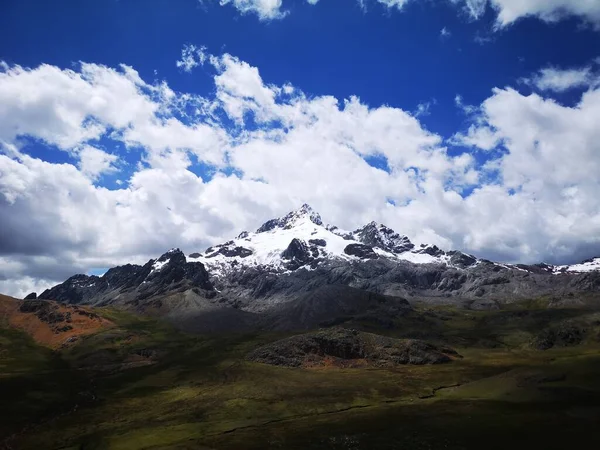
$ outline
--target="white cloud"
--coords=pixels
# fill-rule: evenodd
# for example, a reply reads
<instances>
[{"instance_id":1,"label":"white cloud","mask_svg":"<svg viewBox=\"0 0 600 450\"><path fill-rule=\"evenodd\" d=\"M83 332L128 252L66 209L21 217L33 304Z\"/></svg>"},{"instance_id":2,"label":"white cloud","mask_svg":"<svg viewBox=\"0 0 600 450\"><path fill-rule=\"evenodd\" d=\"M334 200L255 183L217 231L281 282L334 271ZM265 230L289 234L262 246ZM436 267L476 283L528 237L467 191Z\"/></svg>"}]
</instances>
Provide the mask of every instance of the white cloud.
<instances>
[{"instance_id":1,"label":"white cloud","mask_svg":"<svg viewBox=\"0 0 600 450\"><path fill-rule=\"evenodd\" d=\"M542 69L532 77L520 80L527 84L534 86L538 89L544 91L562 92L576 88L589 88L600 84L600 75L594 73L590 67L586 67L573 69L561 69L549 67Z\"/></svg>"},{"instance_id":2,"label":"white cloud","mask_svg":"<svg viewBox=\"0 0 600 450\"><path fill-rule=\"evenodd\" d=\"M454 99L455 103L455 104L464 114L469 115L473 114L473 113L477 112L477 107L473 106L474 105L465 104L463 97L459 94L457 94Z\"/></svg>"},{"instance_id":3,"label":"white cloud","mask_svg":"<svg viewBox=\"0 0 600 450\"><path fill-rule=\"evenodd\" d=\"M243 14L252 13L256 14L261 20L270 20L283 18L287 13L282 10L282 0L220 0L220 5L226 5L230 4L233 6Z\"/></svg>"},{"instance_id":4,"label":"white cloud","mask_svg":"<svg viewBox=\"0 0 600 450\"><path fill-rule=\"evenodd\" d=\"M492 0L494 6L498 11L498 23L502 26L508 25L523 17L531 16L535 16L547 22L555 22L566 16L578 16L591 23L596 26L600 26L600 2L596 0Z\"/></svg>"},{"instance_id":5,"label":"white cloud","mask_svg":"<svg viewBox=\"0 0 600 450\"><path fill-rule=\"evenodd\" d=\"M485 12L488 0L464 0L465 8L469 15L475 18L481 17ZM450 0L455 4L463 0Z\"/></svg>"},{"instance_id":6,"label":"white cloud","mask_svg":"<svg viewBox=\"0 0 600 450\"><path fill-rule=\"evenodd\" d=\"M221 6L231 5L242 14L255 14L261 21L270 21L285 18L290 12L284 9L283 0L218 0ZM402 10L406 4L414 0L372 0L390 9ZM304 0L311 5L316 5L320 0ZM355 0L364 8L367 0ZM289 0L286 0L286 4L291 3ZM204 0L198 0L201 2Z\"/></svg>"},{"instance_id":7,"label":"white cloud","mask_svg":"<svg viewBox=\"0 0 600 450\"><path fill-rule=\"evenodd\" d=\"M107 128L125 128L138 121L142 121L151 117L157 112L157 105L145 96L139 95L142 88L151 88L142 82L137 73L127 66L122 66L120 71L102 66L91 64L82 64L80 71L62 70L54 66L42 65L34 70L25 69L18 66L11 67L0 73L0 136L7 141L12 141L18 136L33 136L63 149L69 149L89 140L98 138L106 132Z\"/></svg>"},{"instance_id":8,"label":"white cloud","mask_svg":"<svg viewBox=\"0 0 600 450\"><path fill-rule=\"evenodd\" d=\"M414 116L418 118L419 117L427 116L431 114L431 107L437 103L436 99L432 99L432 100L418 104L416 109L413 113Z\"/></svg>"},{"instance_id":9,"label":"white cloud","mask_svg":"<svg viewBox=\"0 0 600 450\"><path fill-rule=\"evenodd\" d=\"M443 27L441 31L440 32L440 37L443 39L447 39L453 34L446 28L448 27Z\"/></svg>"},{"instance_id":10,"label":"white cloud","mask_svg":"<svg viewBox=\"0 0 600 450\"><path fill-rule=\"evenodd\" d=\"M506 245L506 252L514 252L514 259L553 259L568 258L570 254L580 254L600 250L600 200L597 195L600 189L600 180L597 176L600 166L600 131L596 125L600 112L600 90L587 91L576 107L567 107L535 94L525 96L510 88L498 89L480 106L481 114L468 133L473 136L483 135L501 139L508 153L494 162L501 175L501 180L497 187L484 186L466 200L465 204L474 206L472 220L484 220L481 214L490 208L497 208L498 223L490 222L464 237L470 248L486 251ZM489 141L482 139L479 144L483 150L489 148ZM500 190L513 194L508 196Z\"/></svg>"},{"instance_id":11,"label":"white cloud","mask_svg":"<svg viewBox=\"0 0 600 450\"><path fill-rule=\"evenodd\" d=\"M55 285L56 283L48 280L38 279L28 276L17 279L4 280L0 279L0 293L10 293L10 295L16 298L21 299L33 292L40 294L45 290Z\"/></svg>"},{"instance_id":12,"label":"white cloud","mask_svg":"<svg viewBox=\"0 0 600 450\"><path fill-rule=\"evenodd\" d=\"M257 14L261 19L265 20L283 17L286 14L281 11L282 0L221 0L222 5L230 3L233 3L235 7L243 13L253 12Z\"/></svg>"},{"instance_id":13,"label":"white cloud","mask_svg":"<svg viewBox=\"0 0 600 450\"><path fill-rule=\"evenodd\" d=\"M496 132L490 128L485 126L481 126L471 125L466 134L458 132L452 137L451 142L456 145L460 145L479 148L487 151L496 148L500 139Z\"/></svg>"},{"instance_id":14,"label":"white cloud","mask_svg":"<svg viewBox=\"0 0 600 450\"><path fill-rule=\"evenodd\" d=\"M98 179L103 174L118 171L114 164L118 160L118 156L110 154L91 146L87 145L78 151L78 155L79 159L78 166L82 173L94 180Z\"/></svg>"},{"instance_id":15,"label":"white cloud","mask_svg":"<svg viewBox=\"0 0 600 450\"><path fill-rule=\"evenodd\" d=\"M278 88L264 85L258 69L226 53L221 57L210 57L211 63L219 72L215 77L215 82L217 89L217 98L229 116L240 122L244 120L244 114L250 111L256 113L261 121L267 121L275 118L274 114L277 108L275 98L280 91Z\"/></svg>"},{"instance_id":16,"label":"white cloud","mask_svg":"<svg viewBox=\"0 0 600 450\"><path fill-rule=\"evenodd\" d=\"M467 13L475 19L481 18L484 14L488 5L496 11L497 15L497 27L504 27L509 25L524 17L536 17L547 22L555 22L567 16L577 16L596 26L600 26L600 2L596 0L479 0L450 0L456 4L462 4Z\"/></svg>"},{"instance_id":17,"label":"white cloud","mask_svg":"<svg viewBox=\"0 0 600 450\"><path fill-rule=\"evenodd\" d=\"M499 29L512 24L518 20L527 17L535 17L547 22L555 22L565 17L574 16L580 18L596 27L600 27L600 2L596 0L447 0L463 9L469 17L476 20L482 18L489 6L497 15L496 25ZM267 21L285 18L290 12L284 9L283 0L219 0L220 5L231 5L243 14L255 14L260 20ZM390 10L402 11L407 4L424 0L355 0L365 9L369 1L376 2ZM319 0L306 0L310 5L315 5ZM286 5L291 2L286 0Z\"/></svg>"},{"instance_id":18,"label":"white cloud","mask_svg":"<svg viewBox=\"0 0 600 450\"><path fill-rule=\"evenodd\" d=\"M140 145L150 150L148 159L156 163L162 159L162 155L173 151L188 150L212 164L222 164L227 147L227 139L222 131L202 122L198 122L191 126L184 125L177 116L181 107L192 104L201 113L207 106L203 100L190 96L178 96L164 83L156 85L146 84L132 68L123 65L118 70L99 65L83 63L79 71L60 69L54 66L42 65L35 69L25 69L18 66L10 67L0 73L0 142L13 143L20 137L35 137L66 151L77 152L84 144L107 134L131 146ZM93 155L89 151L83 155L88 159ZM101 155L95 151L96 163ZM105 161L112 157L103 155Z\"/></svg>"},{"instance_id":19,"label":"white cloud","mask_svg":"<svg viewBox=\"0 0 600 450\"><path fill-rule=\"evenodd\" d=\"M589 90L578 106L570 109L537 95L524 96L511 89L496 90L481 106L468 106L459 96L456 103L468 113L469 128L454 138L486 151L501 145L502 151L486 152L487 162L481 166L470 152L449 154L440 136L427 130L414 115L393 106L370 107L356 97L340 100L331 96L308 96L292 84L272 85L264 81L258 68L227 54L192 53L193 64L202 64L214 76L215 96L205 98L172 91L165 83L149 85L131 67L112 68L84 64L76 72L45 65L32 69L6 66L0 76L0 172L0 287L12 293L29 291L30 280L61 280L76 272L128 262L142 262L176 245L191 253L224 240L308 201L330 222L349 229L376 219L415 239L464 250L489 258L517 261L563 260L586 256L590 250L599 249L600 223L598 193L600 90ZM136 169L121 189L110 190L97 185L97 177L118 163L106 141L137 148L141 155ZM80 158L78 165L54 163L27 156L27 136L42 140ZM195 160L213 166L212 173L195 174ZM372 157L384 163L379 169L368 164ZM107 151L92 148L99 137Z\"/></svg>"},{"instance_id":20,"label":"white cloud","mask_svg":"<svg viewBox=\"0 0 600 450\"><path fill-rule=\"evenodd\" d=\"M176 66L184 71L189 73L194 68L204 63L206 59L206 47L198 47L189 43L182 48L182 54L181 59L176 62Z\"/></svg>"},{"instance_id":21,"label":"white cloud","mask_svg":"<svg viewBox=\"0 0 600 450\"><path fill-rule=\"evenodd\" d=\"M380 3L389 8L396 8L400 10L411 0L376 0Z\"/></svg>"}]
</instances>

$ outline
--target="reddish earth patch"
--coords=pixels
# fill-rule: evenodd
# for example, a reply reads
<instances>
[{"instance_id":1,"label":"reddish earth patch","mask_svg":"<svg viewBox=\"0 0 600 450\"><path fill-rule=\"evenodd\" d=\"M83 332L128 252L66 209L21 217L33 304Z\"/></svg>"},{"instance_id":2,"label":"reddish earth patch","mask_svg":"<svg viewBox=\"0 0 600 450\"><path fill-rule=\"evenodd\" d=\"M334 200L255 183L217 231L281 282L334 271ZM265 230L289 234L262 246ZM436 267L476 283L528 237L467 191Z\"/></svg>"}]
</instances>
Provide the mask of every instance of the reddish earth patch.
<instances>
[{"instance_id":1,"label":"reddish earth patch","mask_svg":"<svg viewBox=\"0 0 600 450\"><path fill-rule=\"evenodd\" d=\"M24 312L22 307L25 302L8 296L0 295L0 325L6 325L23 330L33 338L38 344L55 349L63 348L72 345L82 336L92 334L102 329L114 326L112 322L101 317L95 313L92 308L86 308L78 306L61 304L53 301L42 301L46 304L42 311L36 310Z\"/></svg>"}]
</instances>

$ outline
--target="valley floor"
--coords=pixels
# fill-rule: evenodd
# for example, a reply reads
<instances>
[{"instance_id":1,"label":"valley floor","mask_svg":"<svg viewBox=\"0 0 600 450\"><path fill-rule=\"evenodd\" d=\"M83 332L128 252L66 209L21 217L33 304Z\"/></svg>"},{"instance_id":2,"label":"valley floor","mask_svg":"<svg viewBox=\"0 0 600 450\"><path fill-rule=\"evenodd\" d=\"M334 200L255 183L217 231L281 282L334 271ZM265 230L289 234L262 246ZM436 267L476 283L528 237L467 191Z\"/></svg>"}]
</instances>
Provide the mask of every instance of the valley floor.
<instances>
[{"instance_id":1,"label":"valley floor","mask_svg":"<svg viewBox=\"0 0 600 450\"><path fill-rule=\"evenodd\" d=\"M6 326L0 328L0 449L449 449L531 449L600 448L600 314L590 309L551 310L530 305L505 311L478 312L422 307L384 330L376 330L371 323L355 323L351 325L397 337L413 337L453 346L463 357L448 364L386 368L284 368L245 361L245 355L258 346L286 336L268 333L233 336L194 336L178 332L167 325L114 310L97 311L115 326L83 338L75 345L56 352L36 344L26 333ZM560 321L581 326L586 331L579 343L567 342L542 351L532 347L542 332Z\"/></svg>"}]
</instances>

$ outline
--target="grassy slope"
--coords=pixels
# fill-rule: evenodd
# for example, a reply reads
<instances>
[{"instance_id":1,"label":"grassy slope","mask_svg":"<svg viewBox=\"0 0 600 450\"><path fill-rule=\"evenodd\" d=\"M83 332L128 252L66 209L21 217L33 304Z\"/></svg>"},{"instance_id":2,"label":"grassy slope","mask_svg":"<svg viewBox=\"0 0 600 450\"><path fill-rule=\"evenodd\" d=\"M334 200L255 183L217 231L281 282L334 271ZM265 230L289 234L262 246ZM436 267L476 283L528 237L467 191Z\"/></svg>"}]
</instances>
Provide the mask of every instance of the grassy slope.
<instances>
[{"instance_id":1,"label":"grassy slope","mask_svg":"<svg viewBox=\"0 0 600 450\"><path fill-rule=\"evenodd\" d=\"M243 356L254 346L283 337L279 335L228 336L207 338L185 335L156 322L115 311L103 311L103 315L119 326L83 339L81 343L57 356L15 331L2 331L0 338L0 393L3 399L1 437L30 424L28 430L7 442L14 448L83 448L87 449L198 448L248 449L283 448L333 448L338 449L407 448L561 448L594 441L600 446L600 434L594 425L600 414L600 345L594 338L577 347L532 351L526 344L546 325L565 319L589 322L590 311L541 309L488 312L464 312L441 307L404 318L385 334L403 337L426 337L454 345L465 358L451 364L436 366L406 366L395 369L290 369L243 362ZM158 363L117 371L116 367L130 360L130 355L150 350L159 351ZM455 385L461 386L440 390L428 399L436 388Z\"/></svg>"},{"instance_id":2,"label":"grassy slope","mask_svg":"<svg viewBox=\"0 0 600 450\"><path fill-rule=\"evenodd\" d=\"M69 409L74 400L76 393L77 376L70 371L67 364L49 349L39 346L27 335L21 331L0 327L0 396L2 408L0 408L0 436L8 435L28 424L50 414L55 414Z\"/></svg>"}]
</instances>

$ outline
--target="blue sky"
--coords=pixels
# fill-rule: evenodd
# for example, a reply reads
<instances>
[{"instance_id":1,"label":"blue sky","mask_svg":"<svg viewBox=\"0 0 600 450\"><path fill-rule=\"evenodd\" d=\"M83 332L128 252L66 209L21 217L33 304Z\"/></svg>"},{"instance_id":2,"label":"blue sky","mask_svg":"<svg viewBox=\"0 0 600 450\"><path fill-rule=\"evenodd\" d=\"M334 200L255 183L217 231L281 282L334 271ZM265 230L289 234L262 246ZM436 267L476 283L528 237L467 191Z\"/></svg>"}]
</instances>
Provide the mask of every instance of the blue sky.
<instances>
[{"instance_id":1,"label":"blue sky","mask_svg":"<svg viewBox=\"0 0 600 450\"><path fill-rule=\"evenodd\" d=\"M446 137L452 136L465 120L455 107L454 98L459 93L469 104L477 104L488 97L492 88L514 85L516 80L548 65L567 67L587 65L600 51L600 34L592 28L582 26L580 18L572 17L550 25L535 18L524 19L501 31L493 32L496 15L489 6L484 17L475 21L450 2L412 1L401 11L391 10L374 1L367 2L365 11L359 4L346 0L326 0L312 6L304 1L290 0L283 5L291 13L282 20L261 21L253 14L242 15L232 6L220 7L217 2L190 0L118 0L96 1L55 0L51 2L31 0L5 0L0 17L0 54L6 62L32 67L44 62L67 69L80 60L113 66L123 63L134 67L145 80L166 79L174 90L207 94L213 87L211 79L200 72L189 75L178 70L173 63L185 43L204 45L213 53L227 52L259 68L264 79L275 84L290 82L313 95L333 95L341 99L356 95L369 105L387 104L412 111L420 104L436 100L430 115L422 119L427 126ZM440 34L443 27L452 34L444 39ZM478 37L488 41L480 44Z\"/></svg>"},{"instance_id":2,"label":"blue sky","mask_svg":"<svg viewBox=\"0 0 600 450\"><path fill-rule=\"evenodd\" d=\"M126 261L140 261L175 245L194 252L309 201L326 220L351 229L375 218L418 240L507 261L568 263L600 254L598 205L593 199L599 183L592 173L600 159L594 123L600 68L600 1L555 0L548 2L497 0L318 0L233 0L222 6L217 0L132 0L78 1L4 0L0 7L0 75L0 118L6 125L0 128L0 210L14 217L0 241L0 268L4 263L6 288L14 292L59 279L73 271L86 271ZM176 64L188 48L194 62L189 71ZM20 227L27 214L35 214L40 226ZM51 230L48 223L62 224Z\"/></svg>"}]
</instances>

